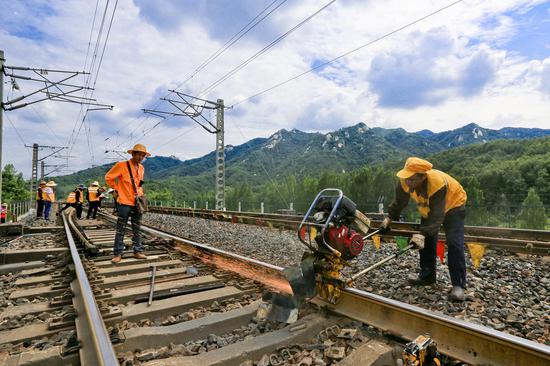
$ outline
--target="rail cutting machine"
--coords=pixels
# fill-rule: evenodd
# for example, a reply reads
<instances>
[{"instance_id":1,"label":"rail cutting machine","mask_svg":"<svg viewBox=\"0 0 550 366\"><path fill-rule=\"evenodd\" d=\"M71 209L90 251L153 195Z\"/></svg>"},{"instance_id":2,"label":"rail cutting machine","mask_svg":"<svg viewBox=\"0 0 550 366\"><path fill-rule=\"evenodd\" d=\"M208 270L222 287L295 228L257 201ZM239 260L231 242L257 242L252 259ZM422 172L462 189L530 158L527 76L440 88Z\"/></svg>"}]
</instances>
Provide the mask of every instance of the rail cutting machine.
<instances>
[{"instance_id":1,"label":"rail cutting machine","mask_svg":"<svg viewBox=\"0 0 550 366\"><path fill-rule=\"evenodd\" d=\"M263 300L271 301L272 307L269 317L274 320L292 322L301 302L307 298L311 298L317 295L329 302L334 304L338 303L342 290L346 287L351 286L356 279L413 248L413 243L393 254L355 274L345 276L342 271L352 264L349 262L361 254L366 240L381 231L381 229L371 231L371 221L356 208L356 204L342 193L341 189L323 189L315 198L301 222L298 228L298 239L309 250L305 251L299 264L285 268L284 273L293 291L293 296L278 294L271 294Z\"/></svg>"}]
</instances>

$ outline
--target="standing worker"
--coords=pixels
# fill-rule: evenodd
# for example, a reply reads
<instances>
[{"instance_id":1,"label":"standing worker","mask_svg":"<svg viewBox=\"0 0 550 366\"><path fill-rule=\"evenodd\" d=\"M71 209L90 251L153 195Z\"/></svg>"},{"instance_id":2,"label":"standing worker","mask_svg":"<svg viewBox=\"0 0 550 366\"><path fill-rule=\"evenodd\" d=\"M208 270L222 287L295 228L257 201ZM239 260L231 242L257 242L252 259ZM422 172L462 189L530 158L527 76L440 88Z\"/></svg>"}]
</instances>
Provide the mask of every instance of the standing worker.
<instances>
[{"instance_id":1,"label":"standing worker","mask_svg":"<svg viewBox=\"0 0 550 366\"><path fill-rule=\"evenodd\" d=\"M98 181L94 181L88 189L86 195L88 202L88 210L86 219L92 218L95 219L100 202L100 196L101 192L99 192L99 185Z\"/></svg>"},{"instance_id":2,"label":"standing worker","mask_svg":"<svg viewBox=\"0 0 550 366\"><path fill-rule=\"evenodd\" d=\"M46 186L44 190L45 194L44 199L44 218L45 220L49 220L49 216L50 214L51 208L55 201L55 192L54 190L57 185L53 180L47 183Z\"/></svg>"},{"instance_id":3,"label":"standing worker","mask_svg":"<svg viewBox=\"0 0 550 366\"><path fill-rule=\"evenodd\" d=\"M464 244L464 229L466 193L458 181L446 173L433 169L431 162L415 157L409 157L406 162L404 168L397 173L399 181L396 185L394 201L388 206L388 216L383 220L382 229L388 230L393 219L397 221L402 211L408 204L410 197L416 202L421 216L420 234L414 234L411 239L412 244L424 243L424 249L420 250L420 276L410 276L409 281L412 285L421 286L432 284L436 282L436 251L439 229L443 223L448 249L448 264L452 287L449 297L450 301L464 301L464 290L466 286L466 274Z\"/></svg>"},{"instance_id":4,"label":"standing worker","mask_svg":"<svg viewBox=\"0 0 550 366\"><path fill-rule=\"evenodd\" d=\"M144 259L148 258L143 254L143 247L141 241L140 225L142 216L138 200L141 200L144 194L142 186L144 175L144 168L141 163L146 156L150 156L143 144L137 144L127 152L132 155L131 159L126 161L116 163L105 176L106 184L117 192L118 213L117 227L114 245L112 262L115 264L121 261L124 249L124 245L123 241L127 223L129 216L131 219L133 235L132 240L133 245L134 257L140 259Z\"/></svg>"},{"instance_id":5,"label":"standing worker","mask_svg":"<svg viewBox=\"0 0 550 366\"><path fill-rule=\"evenodd\" d=\"M75 191L75 201L74 205L76 213L77 219L81 219L82 217L83 206L84 200L84 191L85 187L84 184L79 184L79 185Z\"/></svg>"},{"instance_id":6,"label":"standing worker","mask_svg":"<svg viewBox=\"0 0 550 366\"><path fill-rule=\"evenodd\" d=\"M45 181L41 181L37 190L36 197L36 204L37 202L36 209L36 217L37 219L41 219L43 215L44 211L44 202L46 199L46 192L45 194L46 183Z\"/></svg>"},{"instance_id":7,"label":"standing worker","mask_svg":"<svg viewBox=\"0 0 550 366\"><path fill-rule=\"evenodd\" d=\"M7 204L6 203L2 203L0 207L0 224L2 224L6 223L7 208Z\"/></svg>"}]
</instances>

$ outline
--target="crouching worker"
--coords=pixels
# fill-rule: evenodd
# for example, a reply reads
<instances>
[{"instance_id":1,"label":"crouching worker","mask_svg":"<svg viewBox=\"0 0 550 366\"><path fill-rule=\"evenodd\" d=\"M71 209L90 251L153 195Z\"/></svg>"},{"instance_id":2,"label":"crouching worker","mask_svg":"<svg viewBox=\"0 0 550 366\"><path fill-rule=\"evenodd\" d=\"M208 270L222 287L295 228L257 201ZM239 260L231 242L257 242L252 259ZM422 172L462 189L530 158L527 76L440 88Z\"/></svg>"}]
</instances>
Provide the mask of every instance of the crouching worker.
<instances>
[{"instance_id":1,"label":"crouching worker","mask_svg":"<svg viewBox=\"0 0 550 366\"><path fill-rule=\"evenodd\" d=\"M420 234L414 234L410 241L420 247L425 247L420 250L420 274L409 278L410 284L418 286L429 285L436 282L436 250L439 230L442 224L445 231L448 254L448 264L452 287L449 297L450 301L463 301L465 297L464 292L466 285L466 275L464 241L465 204L467 199L467 195L460 183L448 174L432 168L432 164L425 160L411 156L406 162L404 168L397 173L399 180L396 186L394 199L388 208L389 217L385 218L382 224L382 228L388 230L392 221L398 219L402 211L408 204L410 197L416 202L421 216Z\"/></svg>"},{"instance_id":2,"label":"crouching worker","mask_svg":"<svg viewBox=\"0 0 550 366\"><path fill-rule=\"evenodd\" d=\"M141 241L140 226L142 215L137 205L137 198L144 195L142 186L144 175L144 168L141 163L145 157L151 155L146 150L145 146L141 144L136 144L133 148L127 151L132 155L131 160L116 163L106 175L105 178L107 185L115 190L117 194L117 212L118 216L116 233L114 245L112 262L116 264L121 261L124 248L123 240L128 219L130 216L133 234L132 238L134 257L140 259L146 259Z\"/></svg>"},{"instance_id":3,"label":"crouching worker","mask_svg":"<svg viewBox=\"0 0 550 366\"><path fill-rule=\"evenodd\" d=\"M78 188L74 188L76 189L68 194L64 207L59 210L58 215L59 215L65 210L70 207L75 207L76 199L76 193L78 190Z\"/></svg>"}]
</instances>

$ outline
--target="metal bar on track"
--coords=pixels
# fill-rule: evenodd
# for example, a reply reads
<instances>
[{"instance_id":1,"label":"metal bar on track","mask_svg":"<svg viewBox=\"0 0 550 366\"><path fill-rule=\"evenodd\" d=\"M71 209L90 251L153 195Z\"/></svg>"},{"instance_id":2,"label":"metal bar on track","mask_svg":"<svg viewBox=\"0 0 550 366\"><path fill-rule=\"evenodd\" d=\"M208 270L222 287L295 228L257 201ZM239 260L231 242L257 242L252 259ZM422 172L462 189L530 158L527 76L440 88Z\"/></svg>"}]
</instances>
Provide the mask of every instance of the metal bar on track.
<instances>
[{"instance_id":1,"label":"metal bar on track","mask_svg":"<svg viewBox=\"0 0 550 366\"><path fill-rule=\"evenodd\" d=\"M119 364L103 320L94 297L93 293L71 232L70 222L75 230L76 228L66 213L63 213L63 222L77 278L72 287L75 293L73 299L77 313L76 321L78 338L81 343L80 351L80 359L81 365L108 366L114 366Z\"/></svg>"}]
</instances>

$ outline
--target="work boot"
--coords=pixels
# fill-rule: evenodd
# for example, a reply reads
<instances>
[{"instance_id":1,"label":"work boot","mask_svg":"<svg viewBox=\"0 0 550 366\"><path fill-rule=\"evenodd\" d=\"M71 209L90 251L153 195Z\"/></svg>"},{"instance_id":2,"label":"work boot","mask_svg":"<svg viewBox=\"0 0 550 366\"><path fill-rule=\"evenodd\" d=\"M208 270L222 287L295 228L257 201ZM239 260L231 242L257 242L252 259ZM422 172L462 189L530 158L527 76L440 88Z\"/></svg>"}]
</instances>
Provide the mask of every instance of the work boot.
<instances>
[{"instance_id":1,"label":"work boot","mask_svg":"<svg viewBox=\"0 0 550 366\"><path fill-rule=\"evenodd\" d=\"M139 259L147 259L147 256L141 252L137 252L135 253L134 254L134 258Z\"/></svg>"},{"instance_id":2,"label":"work boot","mask_svg":"<svg viewBox=\"0 0 550 366\"><path fill-rule=\"evenodd\" d=\"M461 302L465 300L465 297L464 290L462 287L458 286L453 286L451 292L450 290L449 299L450 301Z\"/></svg>"},{"instance_id":3,"label":"work boot","mask_svg":"<svg viewBox=\"0 0 550 366\"><path fill-rule=\"evenodd\" d=\"M409 275L408 278L408 283L414 286L428 286L436 283L436 279L434 278L423 278L425 279L415 276L417 275Z\"/></svg>"},{"instance_id":4,"label":"work boot","mask_svg":"<svg viewBox=\"0 0 550 366\"><path fill-rule=\"evenodd\" d=\"M121 262L122 258L122 256L121 255L117 255L113 257L111 261L113 264L117 264L117 263Z\"/></svg>"}]
</instances>

